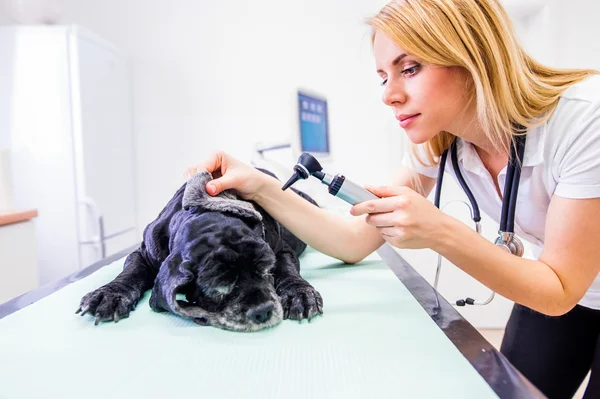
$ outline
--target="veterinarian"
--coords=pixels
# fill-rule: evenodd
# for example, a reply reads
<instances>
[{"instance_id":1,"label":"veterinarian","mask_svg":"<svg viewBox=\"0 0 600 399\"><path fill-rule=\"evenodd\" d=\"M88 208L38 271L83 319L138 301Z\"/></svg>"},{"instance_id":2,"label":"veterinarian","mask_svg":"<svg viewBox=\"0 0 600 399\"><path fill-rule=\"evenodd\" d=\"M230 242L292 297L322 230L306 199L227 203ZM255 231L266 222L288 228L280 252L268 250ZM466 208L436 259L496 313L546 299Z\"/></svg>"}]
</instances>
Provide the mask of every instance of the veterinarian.
<instances>
[{"instance_id":1,"label":"veterinarian","mask_svg":"<svg viewBox=\"0 0 600 399\"><path fill-rule=\"evenodd\" d=\"M399 248L431 248L494 291L516 303L508 323L501 351L522 373L550 398L571 398L591 367L591 376L585 398L600 398L600 241L600 78L593 70L559 70L536 62L519 46L507 14L496 0L395 0L369 20L376 70L382 81L384 103L390 107L414 147L404 157L404 167L388 187L366 187L381 198L352 206L350 220L311 205L292 192L280 190L283 184L221 151L185 172L188 176L206 168L216 178L206 186L212 196L226 189L234 189L244 198L254 200L314 249L349 263L358 262L385 242ZM538 249L535 260L525 259L480 236L474 229L441 211L426 198L435 185L441 159L447 160L447 172L457 177L451 157L455 156L457 168L482 210L500 223L505 184L510 157L520 170L515 216L515 234ZM517 151L511 158L511 148L521 148L521 158Z\"/></svg>"}]
</instances>

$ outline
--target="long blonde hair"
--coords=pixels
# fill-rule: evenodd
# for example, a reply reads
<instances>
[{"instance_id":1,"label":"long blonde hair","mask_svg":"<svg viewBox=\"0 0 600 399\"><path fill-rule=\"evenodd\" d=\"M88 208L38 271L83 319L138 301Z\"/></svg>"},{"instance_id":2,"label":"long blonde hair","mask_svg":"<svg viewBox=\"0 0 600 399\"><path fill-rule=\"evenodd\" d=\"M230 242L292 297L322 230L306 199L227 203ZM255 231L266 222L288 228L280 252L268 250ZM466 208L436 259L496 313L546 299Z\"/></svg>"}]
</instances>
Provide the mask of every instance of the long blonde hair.
<instances>
[{"instance_id":1,"label":"long blonde hair","mask_svg":"<svg viewBox=\"0 0 600 399\"><path fill-rule=\"evenodd\" d=\"M372 28L372 41L378 32L384 34L405 51L426 63L443 66L459 66L471 74L479 125L496 149L508 153L514 135L524 133L514 131L513 124L519 124L529 129L544 123L556 108L561 94L570 86L597 72L593 70L579 69L556 69L542 65L526 53L518 42L509 16L498 0L394 0L382 8L379 13L367 20L367 24ZM430 165L438 164L440 155L450 146L455 137L447 132L440 132L423 146ZM413 156L425 165L418 155L417 149L413 145Z\"/></svg>"}]
</instances>

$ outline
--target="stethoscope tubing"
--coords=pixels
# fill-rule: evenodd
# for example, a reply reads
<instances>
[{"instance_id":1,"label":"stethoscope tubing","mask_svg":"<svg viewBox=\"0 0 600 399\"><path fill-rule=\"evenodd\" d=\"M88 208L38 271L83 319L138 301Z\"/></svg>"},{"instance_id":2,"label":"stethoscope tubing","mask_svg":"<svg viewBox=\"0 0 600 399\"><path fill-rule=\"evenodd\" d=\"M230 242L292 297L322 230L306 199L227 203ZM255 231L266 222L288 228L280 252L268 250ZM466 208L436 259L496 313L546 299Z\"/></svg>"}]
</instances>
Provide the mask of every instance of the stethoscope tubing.
<instances>
[{"instance_id":1,"label":"stethoscope tubing","mask_svg":"<svg viewBox=\"0 0 600 399\"><path fill-rule=\"evenodd\" d=\"M526 134L516 135L511 145L511 150L507 167L506 179L502 201L502 207L499 228L499 239L503 243L503 247L508 248L509 242L504 240L505 233L508 233L511 238L508 240L513 240L514 232L514 226L517 197L521 174L522 162L524 158L524 152L526 141ZM449 148L442 154L438 171L434 202L435 206L440 210L441 192L448 152L450 152L452 165L457 178L471 205L472 210L471 217L475 223L477 232L481 234L480 227L481 216L478 204L474 196L464 178L460 170L457 152L457 143L458 139L455 139ZM496 294L492 291L490 295L485 301L481 302L475 300L471 298L456 301L456 305L463 306L466 304L475 305L485 305L490 303ZM438 253L438 258L434 286L436 294L440 276L442 256ZM515 125L516 129L523 130L526 129L520 125ZM522 256L522 244L516 239L520 246L521 252L518 256ZM510 251L514 254L520 251L513 248Z\"/></svg>"},{"instance_id":2,"label":"stethoscope tubing","mask_svg":"<svg viewBox=\"0 0 600 399\"><path fill-rule=\"evenodd\" d=\"M511 146L511 153L507 167L506 182L505 182L499 230L501 232L514 233L514 223L516 208L518 190L520 181L522 163L526 139L525 135L515 136L514 142ZM480 222L481 218L479 206L473 194L463 176L459 166L457 151L457 139L455 139L449 148L442 154L438 171L434 203L436 207L440 208L441 192L447 157L450 151L452 165L458 181L469 200L473 209L473 221L476 223Z\"/></svg>"}]
</instances>

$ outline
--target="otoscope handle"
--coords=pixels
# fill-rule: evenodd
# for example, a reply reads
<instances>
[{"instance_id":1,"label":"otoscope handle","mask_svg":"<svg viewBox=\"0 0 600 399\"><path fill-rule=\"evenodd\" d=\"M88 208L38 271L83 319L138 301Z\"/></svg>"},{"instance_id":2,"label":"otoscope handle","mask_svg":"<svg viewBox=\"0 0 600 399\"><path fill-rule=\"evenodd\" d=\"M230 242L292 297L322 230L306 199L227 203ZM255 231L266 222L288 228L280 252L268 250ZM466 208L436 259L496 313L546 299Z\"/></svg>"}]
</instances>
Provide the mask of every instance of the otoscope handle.
<instances>
[{"instance_id":1,"label":"otoscope handle","mask_svg":"<svg viewBox=\"0 0 600 399\"><path fill-rule=\"evenodd\" d=\"M340 198L341 199L352 205L368 200L379 199L378 197L363 187L347 179L342 175L336 175L329 185L329 193Z\"/></svg>"}]
</instances>

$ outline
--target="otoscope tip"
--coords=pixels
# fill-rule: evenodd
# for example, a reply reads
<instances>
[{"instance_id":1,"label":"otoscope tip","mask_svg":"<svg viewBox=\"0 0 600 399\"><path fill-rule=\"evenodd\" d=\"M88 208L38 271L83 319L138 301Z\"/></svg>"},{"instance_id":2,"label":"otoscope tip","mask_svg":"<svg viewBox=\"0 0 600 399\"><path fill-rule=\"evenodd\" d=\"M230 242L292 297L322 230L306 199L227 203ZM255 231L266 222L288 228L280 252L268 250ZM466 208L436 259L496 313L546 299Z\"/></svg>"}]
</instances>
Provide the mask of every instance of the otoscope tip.
<instances>
[{"instance_id":1,"label":"otoscope tip","mask_svg":"<svg viewBox=\"0 0 600 399\"><path fill-rule=\"evenodd\" d=\"M299 180L301 176L300 175L298 172L295 172L285 184L283 185L282 190L284 191L297 181Z\"/></svg>"}]
</instances>

